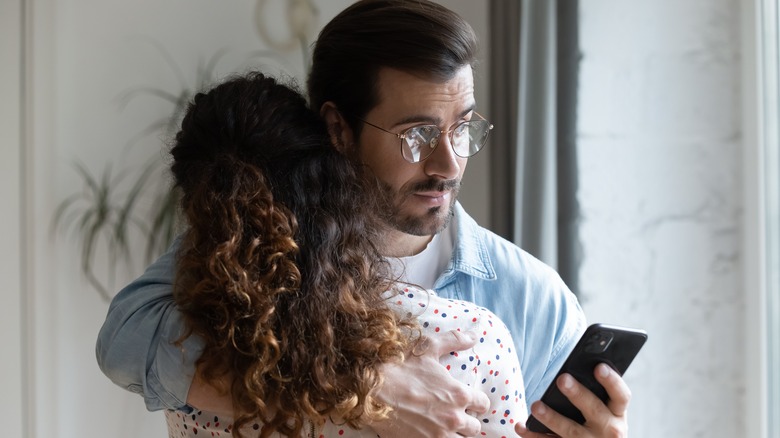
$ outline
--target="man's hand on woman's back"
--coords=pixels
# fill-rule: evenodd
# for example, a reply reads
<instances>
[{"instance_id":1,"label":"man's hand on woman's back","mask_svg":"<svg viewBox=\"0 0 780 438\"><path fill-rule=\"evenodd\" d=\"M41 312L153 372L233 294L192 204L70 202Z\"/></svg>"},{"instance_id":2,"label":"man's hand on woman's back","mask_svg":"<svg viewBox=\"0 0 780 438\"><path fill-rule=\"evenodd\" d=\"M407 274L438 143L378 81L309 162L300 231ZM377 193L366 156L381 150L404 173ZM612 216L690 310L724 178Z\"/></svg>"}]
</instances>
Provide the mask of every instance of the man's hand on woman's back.
<instances>
[{"instance_id":1,"label":"man's hand on woman's back","mask_svg":"<svg viewBox=\"0 0 780 438\"><path fill-rule=\"evenodd\" d=\"M407 355L403 363L383 365L382 371L384 382L378 393L378 398L393 408L390 419L371 425L382 438L439 437L474 437L480 433L480 421L468 412L478 414L486 412L489 408L489 399L485 394L454 379L439 362L440 357L454 351L462 351L473 347L477 341L476 334L450 331L426 338L416 347L414 352Z\"/></svg>"}]
</instances>

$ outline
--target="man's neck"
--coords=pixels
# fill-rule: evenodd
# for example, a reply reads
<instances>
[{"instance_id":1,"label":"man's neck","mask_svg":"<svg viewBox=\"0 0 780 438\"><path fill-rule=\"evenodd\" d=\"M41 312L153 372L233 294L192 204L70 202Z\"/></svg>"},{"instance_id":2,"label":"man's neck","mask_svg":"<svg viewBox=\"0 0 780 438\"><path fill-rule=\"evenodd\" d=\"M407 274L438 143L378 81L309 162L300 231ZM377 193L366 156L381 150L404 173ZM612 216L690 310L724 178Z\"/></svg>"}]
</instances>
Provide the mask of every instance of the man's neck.
<instances>
[{"instance_id":1,"label":"man's neck","mask_svg":"<svg viewBox=\"0 0 780 438\"><path fill-rule=\"evenodd\" d=\"M422 236L411 235L395 230L391 230L384 236L386 237L384 255L387 257L408 257L418 254L424 250L432 239L434 235Z\"/></svg>"}]
</instances>

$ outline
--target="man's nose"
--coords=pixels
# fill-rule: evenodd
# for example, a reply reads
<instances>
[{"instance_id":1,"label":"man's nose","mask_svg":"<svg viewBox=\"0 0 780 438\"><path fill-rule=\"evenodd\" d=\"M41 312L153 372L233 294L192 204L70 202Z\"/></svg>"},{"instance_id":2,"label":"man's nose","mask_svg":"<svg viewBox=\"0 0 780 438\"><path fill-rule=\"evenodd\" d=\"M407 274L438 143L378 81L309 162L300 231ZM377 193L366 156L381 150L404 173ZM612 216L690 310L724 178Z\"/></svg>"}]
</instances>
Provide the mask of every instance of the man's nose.
<instances>
[{"instance_id":1,"label":"man's nose","mask_svg":"<svg viewBox=\"0 0 780 438\"><path fill-rule=\"evenodd\" d=\"M425 171L426 175L443 179L448 180L457 178L460 174L461 166L458 160L459 157L455 154L449 133L442 133L437 139L436 147L428 158L422 162L425 167Z\"/></svg>"}]
</instances>

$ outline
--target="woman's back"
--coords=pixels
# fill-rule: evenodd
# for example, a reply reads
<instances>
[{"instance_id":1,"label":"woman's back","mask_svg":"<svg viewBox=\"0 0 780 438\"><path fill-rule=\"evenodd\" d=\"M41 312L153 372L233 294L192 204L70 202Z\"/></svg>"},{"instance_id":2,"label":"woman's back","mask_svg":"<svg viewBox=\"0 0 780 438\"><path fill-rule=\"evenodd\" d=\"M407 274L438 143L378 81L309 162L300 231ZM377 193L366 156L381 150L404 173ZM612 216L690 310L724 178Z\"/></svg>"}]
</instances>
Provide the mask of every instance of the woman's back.
<instances>
[{"instance_id":1,"label":"woman's back","mask_svg":"<svg viewBox=\"0 0 780 438\"><path fill-rule=\"evenodd\" d=\"M514 436L514 424L518 421L525 422L527 417L527 407L522 395L523 381L516 352L512 351L513 341L505 325L492 312L468 302L439 298L434 292L412 287L401 289L395 288L388 293L388 304L401 317L414 317L419 324L423 336L454 330L466 331L473 330L479 334L480 340L470 351L455 352L441 358L441 364L456 379L485 393L490 401L490 409L484 414L479 416L482 426L482 436L496 438ZM232 429L231 419L201 411L190 414L168 411L166 415L169 431L169 438L175 438L229 435ZM311 437L377 438L377 434L368 428L358 431L336 420L319 423L309 421L301 436ZM246 437L259 437L260 421L246 426L243 430Z\"/></svg>"}]
</instances>

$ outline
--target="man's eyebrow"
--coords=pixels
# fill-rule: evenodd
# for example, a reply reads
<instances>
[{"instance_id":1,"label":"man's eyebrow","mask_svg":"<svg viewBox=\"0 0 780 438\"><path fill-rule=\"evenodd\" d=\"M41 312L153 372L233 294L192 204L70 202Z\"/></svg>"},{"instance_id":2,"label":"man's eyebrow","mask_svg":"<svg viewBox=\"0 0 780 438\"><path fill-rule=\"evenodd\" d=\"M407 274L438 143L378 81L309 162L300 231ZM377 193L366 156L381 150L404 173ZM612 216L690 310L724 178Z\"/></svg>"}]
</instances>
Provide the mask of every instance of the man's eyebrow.
<instances>
[{"instance_id":1,"label":"man's eyebrow","mask_svg":"<svg viewBox=\"0 0 780 438\"><path fill-rule=\"evenodd\" d=\"M436 117L432 117L424 115L414 115L403 118L399 121L390 127L389 130L399 126L408 124L421 123L429 124L439 126L444 122L440 118ZM469 106L458 115L458 119L464 117L475 109L476 104L472 104Z\"/></svg>"}]
</instances>

